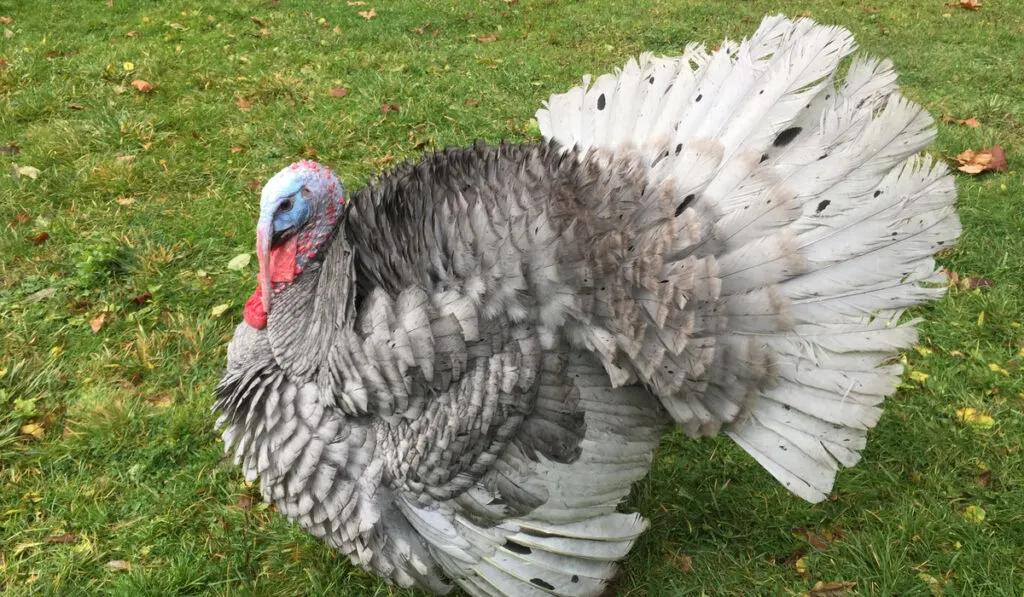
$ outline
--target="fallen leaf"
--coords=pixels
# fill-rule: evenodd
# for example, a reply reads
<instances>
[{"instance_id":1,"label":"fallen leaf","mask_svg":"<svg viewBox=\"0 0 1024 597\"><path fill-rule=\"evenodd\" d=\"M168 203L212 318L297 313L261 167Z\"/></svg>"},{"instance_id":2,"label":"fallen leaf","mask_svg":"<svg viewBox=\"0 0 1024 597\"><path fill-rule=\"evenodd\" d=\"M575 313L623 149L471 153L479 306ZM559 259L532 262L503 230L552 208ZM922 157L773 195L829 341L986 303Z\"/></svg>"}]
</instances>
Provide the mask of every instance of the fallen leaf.
<instances>
[{"instance_id":1,"label":"fallen leaf","mask_svg":"<svg viewBox=\"0 0 1024 597\"><path fill-rule=\"evenodd\" d=\"M46 543L75 543L77 540L77 536L71 533L67 533L60 535L47 537L42 540Z\"/></svg>"},{"instance_id":2,"label":"fallen leaf","mask_svg":"<svg viewBox=\"0 0 1024 597\"><path fill-rule=\"evenodd\" d=\"M964 355L965 354L960 351L956 350L949 351L949 356L958 357L963 357Z\"/></svg>"},{"instance_id":3,"label":"fallen leaf","mask_svg":"<svg viewBox=\"0 0 1024 597\"><path fill-rule=\"evenodd\" d=\"M81 104L72 102L67 104L67 108L72 110L79 111L85 110L85 106Z\"/></svg>"},{"instance_id":4,"label":"fallen leaf","mask_svg":"<svg viewBox=\"0 0 1024 597\"><path fill-rule=\"evenodd\" d=\"M949 286L961 290L972 290L980 288L987 288L995 286L993 280L976 276L965 276L951 270L945 269L943 271L947 277Z\"/></svg>"},{"instance_id":5,"label":"fallen leaf","mask_svg":"<svg viewBox=\"0 0 1024 597\"><path fill-rule=\"evenodd\" d=\"M211 310L211 317L220 317L230 308L230 304L221 304L214 306Z\"/></svg>"},{"instance_id":6,"label":"fallen leaf","mask_svg":"<svg viewBox=\"0 0 1024 597\"><path fill-rule=\"evenodd\" d=\"M804 577L808 577L808 570L806 557L800 557L795 561L794 566L795 569L798 574Z\"/></svg>"},{"instance_id":7,"label":"fallen leaf","mask_svg":"<svg viewBox=\"0 0 1024 597\"><path fill-rule=\"evenodd\" d=\"M154 396L150 396L146 398L147 403L159 408L168 408L174 404L174 399L172 395L168 394L162 394Z\"/></svg>"},{"instance_id":8,"label":"fallen leaf","mask_svg":"<svg viewBox=\"0 0 1024 597\"><path fill-rule=\"evenodd\" d=\"M983 414L974 408L969 407L956 410L957 421L979 428L991 428L994 424L994 418L989 415Z\"/></svg>"},{"instance_id":9,"label":"fallen leaf","mask_svg":"<svg viewBox=\"0 0 1024 597\"><path fill-rule=\"evenodd\" d=\"M863 6L861 6L862 9L867 12L872 13L878 13L879 9L875 7Z\"/></svg>"},{"instance_id":10,"label":"fallen leaf","mask_svg":"<svg viewBox=\"0 0 1024 597\"><path fill-rule=\"evenodd\" d=\"M264 28L266 27L265 23L255 16L250 16L250 21L260 28Z\"/></svg>"},{"instance_id":11,"label":"fallen leaf","mask_svg":"<svg viewBox=\"0 0 1024 597\"><path fill-rule=\"evenodd\" d=\"M251 254L247 253L243 253L234 257L228 262L227 267L230 270L238 271L247 267L251 260Z\"/></svg>"},{"instance_id":12,"label":"fallen leaf","mask_svg":"<svg viewBox=\"0 0 1024 597\"><path fill-rule=\"evenodd\" d=\"M805 532L808 543L817 550L821 550L822 551L830 549L829 543L815 533L809 530L805 531Z\"/></svg>"},{"instance_id":13,"label":"fallen leaf","mask_svg":"<svg viewBox=\"0 0 1024 597\"><path fill-rule=\"evenodd\" d=\"M329 90L329 95L332 97L337 97L339 98L347 96L349 92L346 88L341 87L337 88L333 88Z\"/></svg>"},{"instance_id":14,"label":"fallen leaf","mask_svg":"<svg viewBox=\"0 0 1024 597\"><path fill-rule=\"evenodd\" d=\"M909 378L914 381L924 384L929 377L929 374L919 371L911 371L909 374Z\"/></svg>"},{"instance_id":15,"label":"fallen leaf","mask_svg":"<svg viewBox=\"0 0 1024 597\"><path fill-rule=\"evenodd\" d=\"M397 112L402 108L398 105L392 104L383 104L381 107L381 112L385 114L392 112Z\"/></svg>"},{"instance_id":16,"label":"fallen leaf","mask_svg":"<svg viewBox=\"0 0 1024 597\"><path fill-rule=\"evenodd\" d=\"M929 588L929 591L933 597L944 597L944 584L939 580L925 573L919 573L918 578L927 584Z\"/></svg>"},{"instance_id":17,"label":"fallen leaf","mask_svg":"<svg viewBox=\"0 0 1024 597\"><path fill-rule=\"evenodd\" d=\"M27 223L30 221L30 217L25 212L21 212L16 215L14 220L12 223L12 227L21 224Z\"/></svg>"},{"instance_id":18,"label":"fallen leaf","mask_svg":"<svg viewBox=\"0 0 1024 597\"><path fill-rule=\"evenodd\" d=\"M5 25L9 24L13 22L13 18L6 16L0 16L0 23L4 24Z\"/></svg>"},{"instance_id":19,"label":"fallen leaf","mask_svg":"<svg viewBox=\"0 0 1024 597\"><path fill-rule=\"evenodd\" d=\"M467 99L463 102L468 106L473 107L478 105L479 103L480 102L474 100L468 99Z\"/></svg>"},{"instance_id":20,"label":"fallen leaf","mask_svg":"<svg viewBox=\"0 0 1024 597\"><path fill-rule=\"evenodd\" d=\"M976 480L977 484L981 487L988 487L991 481L992 471L987 469L980 473L976 476Z\"/></svg>"},{"instance_id":21,"label":"fallen leaf","mask_svg":"<svg viewBox=\"0 0 1024 597\"><path fill-rule=\"evenodd\" d=\"M42 232L34 236L25 236L25 239L31 242L37 246L42 244L48 240L49 236L48 232Z\"/></svg>"},{"instance_id":22,"label":"fallen leaf","mask_svg":"<svg viewBox=\"0 0 1024 597\"><path fill-rule=\"evenodd\" d=\"M130 299L129 301L141 306L149 302L152 297L152 292L147 290Z\"/></svg>"},{"instance_id":23,"label":"fallen leaf","mask_svg":"<svg viewBox=\"0 0 1024 597\"><path fill-rule=\"evenodd\" d=\"M245 510L251 508L253 501L252 497L247 494L239 494L236 502L236 506L241 509Z\"/></svg>"},{"instance_id":24,"label":"fallen leaf","mask_svg":"<svg viewBox=\"0 0 1024 597\"><path fill-rule=\"evenodd\" d=\"M26 303L32 304L53 298L56 294L57 290L56 288L50 287L38 291L28 296L24 299Z\"/></svg>"},{"instance_id":25,"label":"fallen leaf","mask_svg":"<svg viewBox=\"0 0 1024 597\"><path fill-rule=\"evenodd\" d=\"M689 573L692 569L692 558L684 553L673 553L671 557L672 565L680 572L684 574Z\"/></svg>"},{"instance_id":26,"label":"fallen leaf","mask_svg":"<svg viewBox=\"0 0 1024 597\"><path fill-rule=\"evenodd\" d=\"M41 172L40 170L34 167L30 166L20 166L16 168L19 176L24 176L33 180L37 179Z\"/></svg>"},{"instance_id":27,"label":"fallen leaf","mask_svg":"<svg viewBox=\"0 0 1024 597\"><path fill-rule=\"evenodd\" d=\"M134 160L136 156L132 155L128 155L117 154L115 157L115 161L122 163L129 163Z\"/></svg>"},{"instance_id":28,"label":"fallen leaf","mask_svg":"<svg viewBox=\"0 0 1024 597\"><path fill-rule=\"evenodd\" d=\"M130 38L134 38L138 36L138 32L134 30L133 30L126 33L125 36L126 37Z\"/></svg>"},{"instance_id":29,"label":"fallen leaf","mask_svg":"<svg viewBox=\"0 0 1024 597\"><path fill-rule=\"evenodd\" d=\"M496 36L492 32L486 36L478 37L475 39L479 42L486 43L492 42L497 40Z\"/></svg>"},{"instance_id":30,"label":"fallen leaf","mask_svg":"<svg viewBox=\"0 0 1024 597\"><path fill-rule=\"evenodd\" d=\"M849 594L849 590L855 587L856 582L830 582L818 581L810 590L811 597L843 597Z\"/></svg>"},{"instance_id":31,"label":"fallen leaf","mask_svg":"<svg viewBox=\"0 0 1024 597\"><path fill-rule=\"evenodd\" d=\"M360 11L358 14L365 19L369 20L375 17L376 13L374 8L372 8L368 11Z\"/></svg>"},{"instance_id":32,"label":"fallen leaf","mask_svg":"<svg viewBox=\"0 0 1024 597\"><path fill-rule=\"evenodd\" d=\"M137 79L132 81L131 85L135 88L142 93L148 93L152 91L154 87L153 85L146 81L141 79Z\"/></svg>"},{"instance_id":33,"label":"fallen leaf","mask_svg":"<svg viewBox=\"0 0 1024 597\"><path fill-rule=\"evenodd\" d=\"M41 425L34 423L28 423L21 426L20 431L23 435L32 437L36 439L40 439L44 437L45 431Z\"/></svg>"},{"instance_id":34,"label":"fallen leaf","mask_svg":"<svg viewBox=\"0 0 1024 597\"><path fill-rule=\"evenodd\" d=\"M312 158L318 156L318 150L312 147L307 146L303 149L302 153L304 156Z\"/></svg>"},{"instance_id":35,"label":"fallen leaf","mask_svg":"<svg viewBox=\"0 0 1024 597\"><path fill-rule=\"evenodd\" d=\"M131 569L130 563L124 560L112 560L108 562L103 566L109 571L116 572L129 572Z\"/></svg>"},{"instance_id":36,"label":"fallen leaf","mask_svg":"<svg viewBox=\"0 0 1024 597\"><path fill-rule=\"evenodd\" d=\"M126 206L129 205L133 204L136 200L133 198L119 198L115 200L118 204Z\"/></svg>"},{"instance_id":37,"label":"fallen leaf","mask_svg":"<svg viewBox=\"0 0 1024 597\"><path fill-rule=\"evenodd\" d=\"M954 159L960 164L957 169L968 174L977 174L988 171L995 171L1006 172L1008 169L1008 164L1003 146L996 145L989 149L980 151L966 150L957 155Z\"/></svg>"},{"instance_id":38,"label":"fallen leaf","mask_svg":"<svg viewBox=\"0 0 1024 597\"><path fill-rule=\"evenodd\" d=\"M426 28L430 25L427 23L420 27L414 28L412 31L419 35L421 35L425 32Z\"/></svg>"},{"instance_id":39,"label":"fallen leaf","mask_svg":"<svg viewBox=\"0 0 1024 597\"><path fill-rule=\"evenodd\" d=\"M982 4L979 0L959 0L952 2L945 2L943 6L955 7L959 6L961 8L967 10L975 11L979 10Z\"/></svg>"},{"instance_id":40,"label":"fallen leaf","mask_svg":"<svg viewBox=\"0 0 1024 597\"><path fill-rule=\"evenodd\" d=\"M356 6L361 6L365 5L365 2L361 1L349 1L348 3L347 1L347 5L351 7Z\"/></svg>"},{"instance_id":41,"label":"fallen leaf","mask_svg":"<svg viewBox=\"0 0 1024 597\"><path fill-rule=\"evenodd\" d=\"M186 31L189 29L188 28L178 23L171 23L169 26L173 29L181 31Z\"/></svg>"},{"instance_id":42,"label":"fallen leaf","mask_svg":"<svg viewBox=\"0 0 1024 597\"><path fill-rule=\"evenodd\" d=\"M108 313L104 312L96 316L89 320L89 325L92 330L94 334L99 332L107 321L107 317Z\"/></svg>"},{"instance_id":43,"label":"fallen leaf","mask_svg":"<svg viewBox=\"0 0 1024 597\"><path fill-rule=\"evenodd\" d=\"M20 153L21 149L19 146L13 143L8 143L8 144L0 146L0 153L8 154L13 155Z\"/></svg>"},{"instance_id":44,"label":"fallen leaf","mask_svg":"<svg viewBox=\"0 0 1024 597\"><path fill-rule=\"evenodd\" d=\"M942 121L947 123L963 125L973 128L978 128L981 124L976 118L972 117L965 119L958 119L948 116L943 116Z\"/></svg>"},{"instance_id":45,"label":"fallen leaf","mask_svg":"<svg viewBox=\"0 0 1024 597\"><path fill-rule=\"evenodd\" d=\"M986 517L986 513L985 510L978 506L972 505L968 505L961 514L966 521L973 523L978 524L984 521Z\"/></svg>"},{"instance_id":46,"label":"fallen leaf","mask_svg":"<svg viewBox=\"0 0 1024 597\"><path fill-rule=\"evenodd\" d=\"M240 153L244 151L244 150L245 149L240 146L232 146L230 150L232 154L233 153Z\"/></svg>"},{"instance_id":47,"label":"fallen leaf","mask_svg":"<svg viewBox=\"0 0 1024 597\"><path fill-rule=\"evenodd\" d=\"M240 96L237 99L236 105L243 111L248 111L252 105L252 101L247 100Z\"/></svg>"}]
</instances>

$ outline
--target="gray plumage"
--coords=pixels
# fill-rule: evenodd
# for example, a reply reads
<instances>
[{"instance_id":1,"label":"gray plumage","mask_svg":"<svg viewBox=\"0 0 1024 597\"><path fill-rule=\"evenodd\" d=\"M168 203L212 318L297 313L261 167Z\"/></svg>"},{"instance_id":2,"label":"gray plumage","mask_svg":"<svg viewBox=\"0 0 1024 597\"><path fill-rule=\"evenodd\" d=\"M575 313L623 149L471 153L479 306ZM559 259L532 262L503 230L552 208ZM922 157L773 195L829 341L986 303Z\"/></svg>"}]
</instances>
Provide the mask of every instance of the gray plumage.
<instances>
[{"instance_id":1,"label":"gray plumage","mask_svg":"<svg viewBox=\"0 0 1024 597\"><path fill-rule=\"evenodd\" d=\"M903 309L939 295L931 253L959 234L952 182L941 167L915 155L933 136L928 115L898 95L889 63L855 59L841 88L833 86L834 71L854 46L847 31L776 17L767 19L752 39L708 54L698 45L671 59L648 57L550 100L538 114L544 143L447 149L386 173L349 198L329 170L307 161L282 171L265 187L260 230L261 288L232 340L217 402L225 441L250 480L259 477L264 498L354 562L394 582L445 592L453 580L472 595L598 595L647 522L614 510L634 482L646 475L660 434L672 420L693 437L725 431L794 493L813 502L826 497L840 464L852 466L902 370L882 363L915 338L911 325L895 325ZM298 247L293 271L279 272L287 244Z\"/></svg>"}]
</instances>

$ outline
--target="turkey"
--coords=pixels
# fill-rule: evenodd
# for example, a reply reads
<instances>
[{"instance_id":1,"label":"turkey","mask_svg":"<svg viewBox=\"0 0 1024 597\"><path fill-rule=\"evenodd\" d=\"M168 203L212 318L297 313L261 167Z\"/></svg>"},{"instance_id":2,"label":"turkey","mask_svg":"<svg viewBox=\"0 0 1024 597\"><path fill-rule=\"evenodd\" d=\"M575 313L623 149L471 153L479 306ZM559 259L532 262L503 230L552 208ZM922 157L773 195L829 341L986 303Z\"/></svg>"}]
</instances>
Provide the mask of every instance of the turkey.
<instances>
[{"instance_id":1,"label":"turkey","mask_svg":"<svg viewBox=\"0 0 1024 597\"><path fill-rule=\"evenodd\" d=\"M305 160L274 175L263 188L257 229L258 283L232 340L215 404L227 449L277 510L361 566L393 583L444 593L457 584L472 596L591 596L600 594L647 523L639 514L617 512L617 505L648 471L660 435L673 423L694 438L725 432L792 493L814 503L828 496L840 465L853 466L903 370L890 359L915 341L914 321L899 323L903 310L943 294L932 256L959 236L954 183L942 165L919 153L934 137L932 121L920 107L900 96L891 62L855 57L841 80L836 73L855 45L847 30L777 16L766 18L751 38L710 52L695 44L673 59L644 54L619 70L552 97L537 114L543 142L450 148L397 167L350 196L330 168Z\"/></svg>"}]
</instances>

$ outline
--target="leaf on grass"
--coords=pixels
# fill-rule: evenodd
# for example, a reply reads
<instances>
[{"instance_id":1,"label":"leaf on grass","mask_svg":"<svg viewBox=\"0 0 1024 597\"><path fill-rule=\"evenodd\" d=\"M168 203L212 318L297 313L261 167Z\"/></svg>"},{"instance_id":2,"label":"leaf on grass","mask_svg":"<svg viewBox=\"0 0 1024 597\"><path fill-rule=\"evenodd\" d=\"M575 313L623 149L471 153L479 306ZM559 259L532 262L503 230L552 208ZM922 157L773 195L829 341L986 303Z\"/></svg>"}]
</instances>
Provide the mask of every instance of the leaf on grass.
<instances>
[{"instance_id":1,"label":"leaf on grass","mask_svg":"<svg viewBox=\"0 0 1024 597\"><path fill-rule=\"evenodd\" d=\"M978 0L959 0L957 1L945 2L943 6L954 7L959 7L966 10L975 11L979 10L983 4Z\"/></svg>"},{"instance_id":2,"label":"leaf on grass","mask_svg":"<svg viewBox=\"0 0 1024 597\"><path fill-rule=\"evenodd\" d=\"M970 174L978 174L984 172L993 171L1008 172L1008 164L1004 148L998 144L986 150L976 151L968 149L955 156L954 160L959 164L957 170Z\"/></svg>"},{"instance_id":3,"label":"leaf on grass","mask_svg":"<svg viewBox=\"0 0 1024 597\"><path fill-rule=\"evenodd\" d=\"M134 30L133 30L126 32L125 37L131 38L134 38L138 36L138 32Z\"/></svg>"},{"instance_id":4,"label":"leaf on grass","mask_svg":"<svg viewBox=\"0 0 1024 597\"><path fill-rule=\"evenodd\" d=\"M169 26L173 29L181 31L186 31L189 29L188 28L178 23L171 23Z\"/></svg>"},{"instance_id":5,"label":"leaf on grass","mask_svg":"<svg viewBox=\"0 0 1024 597\"><path fill-rule=\"evenodd\" d=\"M986 513L984 509L978 506L973 505L969 505L961 513L964 519L972 523L979 524L984 521L986 517Z\"/></svg>"},{"instance_id":6,"label":"leaf on grass","mask_svg":"<svg viewBox=\"0 0 1024 597\"><path fill-rule=\"evenodd\" d=\"M240 146L232 146L230 150L232 154L233 153L240 153L244 151L244 148Z\"/></svg>"},{"instance_id":7,"label":"leaf on grass","mask_svg":"<svg viewBox=\"0 0 1024 597\"><path fill-rule=\"evenodd\" d=\"M7 25L14 21L12 17L4 16L0 16L0 23Z\"/></svg>"},{"instance_id":8,"label":"leaf on grass","mask_svg":"<svg viewBox=\"0 0 1024 597\"><path fill-rule=\"evenodd\" d=\"M969 407L956 410L957 421L979 428L991 428L994 424L994 417L984 414L974 408Z\"/></svg>"},{"instance_id":9,"label":"leaf on grass","mask_svg":"<svg viewBox=\"0 0 1024 597\"><path fill-rule=\"evenodd\" d=\"M151 92L155 87L147 81L141 79L137 79L132 81L131 86L137 89L141 93L147 93Z\"/></svg>"},{"instance_id":10,"label":"leaf on grass","mask_svg":"<svg viewBox=\"0 0 1024 597\"><path fill-rule=\"evenodd\" d=\"M252 507L253 499L250 495L246 494L239 494L236 503L236 505L239 509L246 510Z\"/></svg>"},{"instance_id":11,"label":"leaf on grass","mask_svg":"<svg viewBox=\"0 0 1024 597\"><path fill-rule=\"evenodd\" d=\"M37 303L51 298L56 295L57 289L50 287L38 291L26 297L24 302L31 304Z\"/></svg>"},{"instance_id":12,"label":"leaf on grass","mask_svg":"<svg viewBox=\"0 0 1024 597\"><path fill-rule=\"evenodd\" d=\"M331 88L329 91L329 95L332 97L337 97L339 98L347 96L349 92L346 88L341 87L337 88Z\"/></svg>"},{"instance_id":13,"label":"leaf on grass","mask_svg":"<svg viewBox=\"0 0 1024 597\"><path fill-rule=\"evenodd\" d=\"M40 170L34 167L30 166L18 166L16 169L17 174L20 176L24 176L33 180L37 179L41 172Z\"/></svg>"},{"instance_id":14,"label":"leaf on grass","mask_svg":"<svg viewBox=\"0 0 1024 597\"><path fill-rule=\"evenodd\" d=\"M230 304L226 304L215 305L211 310L211 317L220 317L230 308Z\"/></svg>"},{"instance_id":15,"label":"leaf on grass","mask_svg":"<svg viewBox=\"0 0 1024 597\"><path fill-rule=\"evenodd\" d=\"M909 373L909 378L914 381L924 384L929 377L929 374L919 371L914 370Z\"/></svg>"},{"instance_id":16,"label":"leaf on grass","mask_svg":"<svg viewBox=\"0 0 1024 597\"><path fill-rule=\"evenodd\" d=\"M806 530L805 532L808 543L817 550L823 551L831 549L829 543L812 531Z\"/></svg>"},{"instance_id":17,"label":"leaf on grass","mask_svg":"<svg viewBox=\"0 0 1024 597\"><path fill-rule=\"evenodd\" d=\"M124 560L111 560L104 565L104 568L112 572L130 572L131 568L130 563Z\"/></svg>"},{"instance_id":18,"label":"leaf on grass","mask_svg":"<svg viewBox=\"0 0 1024 597\"><path fill-rule=\"evenodd\" d=\"M994 281L990 279L974 276L965 276L953 271L947 269L943 269L943 273L947 276L949 282L949 286L961 290L972 290L980 288L994 287Z\"/></svg>"},{"instance_id":19,"label":"leaf on grass","mask_svg":"<svg viewBox=\"0 0 1024 597\"><path fill-rule=\"evenodd\" d=\"M129 301L141 306L150 301L152 297L152 292L147 290L130 299Z\"/></svg>"},{"instance_id":20,"label":"leaf on grass","mask_svg":"<svg viewBox=\"0 0 1024 597\"><path fill-rule=\"evenodd\" d=\"M794 566L795 569L798 574L804 577L807 577L809 573L808 570L807 561L806 557L800 557L795 561Z\"/></svg>"},{"instance_id":21,"label":"leaf on grass","mask_svg":"<svg viewBox=\"0 0 1024 597\"><path fill-rule=\"evenodd\" d=\"M487 43L496 41L497 39L494 33L491 33L486 36L476 37L477 42Z\"/></svg>"},{"instance_id":22,"label":"leaf on grass","mask_svg":"<svg viewBox=\"0 0 1024 597\"><path fill-rule=\"evenodd\" d=\"M227 265L229 270L238 271L247 267L251 260L251 254L247 253L243 253L236 256L229 261Z\"/></svg>"},{"instance_id":23,"label":"leaf on grass","mask_svg":"<svg viewBox=\"0 0 1024 597\"><path fill-rule=\"evenodd\" d=\"M976 118L972 117L965 119L957 119L953 117L949 116L943 116L942 121L946 123L956 124L963 125L973 128L978 128L981 124Z\"/></svg>"},{"instance_id":24,"label":"leaf on grass","mask_svg":"<svg viewBox=\"0 0 1024 597\"><path fill-rule=\"evenodd\" d=\"M849 591L855 587L856 582L830 582L818 581L810 590L811 597L844 597L850 594Z\"/></svg>"},{"instance_id":25,"label":"leaf on grass","mask_svg":"<svg viewBox=\"0 0 1024 597\"><path fill-rule=\"evenodd\" d=\"M25 212L21 212L16 215L14 220L11 225L13 227L19 224L29 223L30 218Z\"/></svg>"},{"instance_id":26,"label":"leaf on grass","mask_svg":"<svg viewBox=\"0 0 1024 597\"><path fill-rule=\"evenodd\" d=\"M473 107L477 106L480 102L471 99L467 99L463 102L468 106Z\"/></svg>"},{"instance_id":27,"label":"leaf on grass","mask_svg":"<svg viewBox=\"0 0 1024 597\"><path fill-rule=\"evenodd\" d=\"M392 112L397 112L401 110L401 106L394 104L383 104L381 107L381 112L385 114Z\"/></svg>"},{"instance_id":28,"label":"leaf on grass","mask_svg":"<svg viewBox=\"0 0 1024 597\"><path fill-rule=\"evenodd\" d=\"M94 334L99 332L108 320L108 313L103 312L89 320L89 325Z\"/></svg>"},{"instance_id":29,"label":"leaf on grass","mask_svg":"<svg viewBox=\"0 0 1024 597\"><path fill-rule=\"evenodd\" d=\"M925 573L919 573L918 578L927 584L929 589L930 594L934 597L944 597L944 584L939 580Z\"/></svg>"},{"instance_id":30,"label":"leaf on grass","mask_svg":"<svg viewBox=\"0 0 1024 597\"><path fill-rule=\"evenodd\" d=\"M992 471L989 469L984 470L976 476L976 481L979 486L984 488L989 486L991 482L992 475Z\"/></svg>"},{"instance_id":31,"label":"leaf on grass","mask_svg":"<svg viewBox=\"0 0 1024 597\"><path fill-rule=\"evenodd\" d=\"M65 534L54 536L47 537L42 540L46 543L73 543L77 542L77 536L71 533L63 533Z\"/></svg>"},{"instance_id":32,"label":"leaf on grass","mask_svg":"<svg viewBox=\"0 0 1024 597\"><path fill-rule=\"evenodd\" d=\"M21 426L20 431L23 435L31 437L36 439L40 439L44 437L45 431L43 427L36 423L28 423Z\"/></svg>"},{"instance_id":33,"label":"leaf on grass","mask_svg":"<svg viewBox=\"0 0 1024 597\"><path fill-rule=\"evenodd\" d=\"M160 395L146 397L146 401L150 404L159 408L168 408L174 404L174 397L168 394L158 394Z\"/></svg>"},{"instance_id":34,"label":"leaf on grass","mask_svg":"<svg viewBox=\"0 0 1024 597\"><path fill-rule=\"evenodd\" d=\"M244 111L248 111L251 107L252 101L246 99L238 95L236 104L240 110Z\"/></svg>"},{"instance_id":35,"label":"leaf on grass","mask_svg":"<svg viewBox=\"0 0 1024 597\"><path fill-rule=\"evenodd\" d=\"M261 29L266 27L265 23L261 20L255 16L250 16L250 21L257 26L261 28Z\"/></svg>"},{"instance_id":36,"label":"leaf on grass","mask_svg":"<svg viewBox=\"0 0 1024 597\"><path fill-rule=\"evenodd\" d=\"M67 104L67 108L71 110L80 111L87 109L84 105L77 103L72 102Z\"/></svg>"},{"instance_id":37,"label":"leaf on grass","mask_svg":"<svg viewBox=\"0 0 1024 597\"><path fill-rule=\"evenodd\" d=\"M692 558L685 553L673 552L671 558L672 565L681 573L686 574L692 570Z\"/></svg>"},{"instance_id":38,"label":"leaf on grass","mask_svg":"<svg viewBox=\"0 0 1024 597\"><path fill-rule=\"evenodd\" d=\"M348 3L347 1L347 5L351 7L356 6L361 6L365 5L365 2L361 1L349 1Z\"/></svg>"},{"instance_id":39,"label":"leaf on grass","mask_svg":"<svg viewBox=\"0 0 1024 597\"><path fill-rule=\"evenodd\" d=\"M0 154L4 154L15 155L21 152L21 148L14 143L8 143L5 145L0 146Z\"/></svg>"},{"instance_id":40,"label":"leaf on grass","mask_svg":"<svg viewBox=\"0 0 1024 597\"><path fill-rule=\"evenodd\" d=\"M372 8L368 11L360 11L358 14L365 19L369 20L375 17L376 13L374 8Z\"/></svg>"},{"instance_id":41,"label":"leaf on grass","mask_svg":"<svg viewBox=\"0 0 1024 597\"><path fill-rule=\"evenodd\" d=\"M35 245L38 246L42 244L48 240L49 236L48 232L42 232L38 234L33 236L25 236L25 239L31 242Z\"/></svg>"},{"instance_id":42,"label":"leaf on grass","mask_svg":"<svg viewBox=\"0 0 1024 597\"><path fill-rule=\"evenodd\" d=\"M121 205L125 206L133 204L136 200L133 198L123 198L125 197L116 199L116 202Z\"/></svg>"},{"instance_id":43,"label":"leaf on grass","mask_svg":"<svg viewBox=\"0 0 1024 597\"><path fill-rule=\"evenodd\" d=\"M136 156L132 155L115 154L115 160L119 163L129 163L134 160Z\"/></svg>"},{"instance_id":44,"label":"leaf on grass","mask_svg":"<svg viewBox=\"0 0 1024 597\"><path fill-rule=\"evenodd\" d=\"M879 9L875 7L865 6L861 6L861 7L865 12L872 13L878 13Z\"/></svg>"}]
</instances>

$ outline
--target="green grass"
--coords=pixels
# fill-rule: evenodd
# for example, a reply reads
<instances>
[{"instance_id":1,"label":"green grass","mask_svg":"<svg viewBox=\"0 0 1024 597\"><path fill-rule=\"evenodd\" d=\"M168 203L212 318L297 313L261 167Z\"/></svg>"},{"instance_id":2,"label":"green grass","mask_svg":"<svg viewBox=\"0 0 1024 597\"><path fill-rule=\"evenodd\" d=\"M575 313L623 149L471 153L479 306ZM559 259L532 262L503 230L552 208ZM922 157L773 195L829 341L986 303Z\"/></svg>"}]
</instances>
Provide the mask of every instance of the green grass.
<instances>
[{"instance_id":1,"label":"green grass","mask_svg":"<svg viewBox=\"0 0 1024 597\"><path fill-rule=\"evenodd\" d=\"M0 153L0 519L0 589L11 595L119 594L406 595L353 568L255 500L256 493L222 457L209 408L228 339L254 284L255 262L238 272L226 267L231 258L252 248L259 182L297 157L316 155L356 188L376 169L431 148L483 139L532 140L531 116L544 97L572 86L584 72L605 72L642 50L675 53L688 41L747 36L765 12L804 13L852 29L865 52L893 57L906 93L938 115L978 118L980 129L942 123L934 153L944 156L1001 143L1014 169L1024 160L1024 5L1015 0L987 0L977 13L946 6L939 0L896 3L849 1L495 1L313 2L142 0L43 2L0 0L0 15L13 18L0 42L0 145L17 144L21 153ZM859 466L841 473L833 500L812 507L791 496L727 439L695 442L669 434L650 475L629 501L654 523L625 563L618 595L798 595L820 581L852 581L857 595L1005 595L1024 595L1024 378L1019 364L1024 360L1024 193L1020 171L979 177L957 176L964 238L940 259L950 270L994 280L992 288L957 290L925 310L919 350L905 354L911 369L929 376L911 380L892 398ZM958 422L955 411L968 406L994 418L991 428ZM12 163L39 169L38 179L5 175ZM156 85L147 95L130 86L136 78ZM970 505L985 510L980 522L962 514ZM113 560L128 561L130 572L107 569ZM377 17L366 21L357 12L374 7ZM382 114L381 104L397 104L401 111ZM88 323L106 313L96 334ZM50 235L38 246L25 238Z\"/></svg>"}]
</instances>

